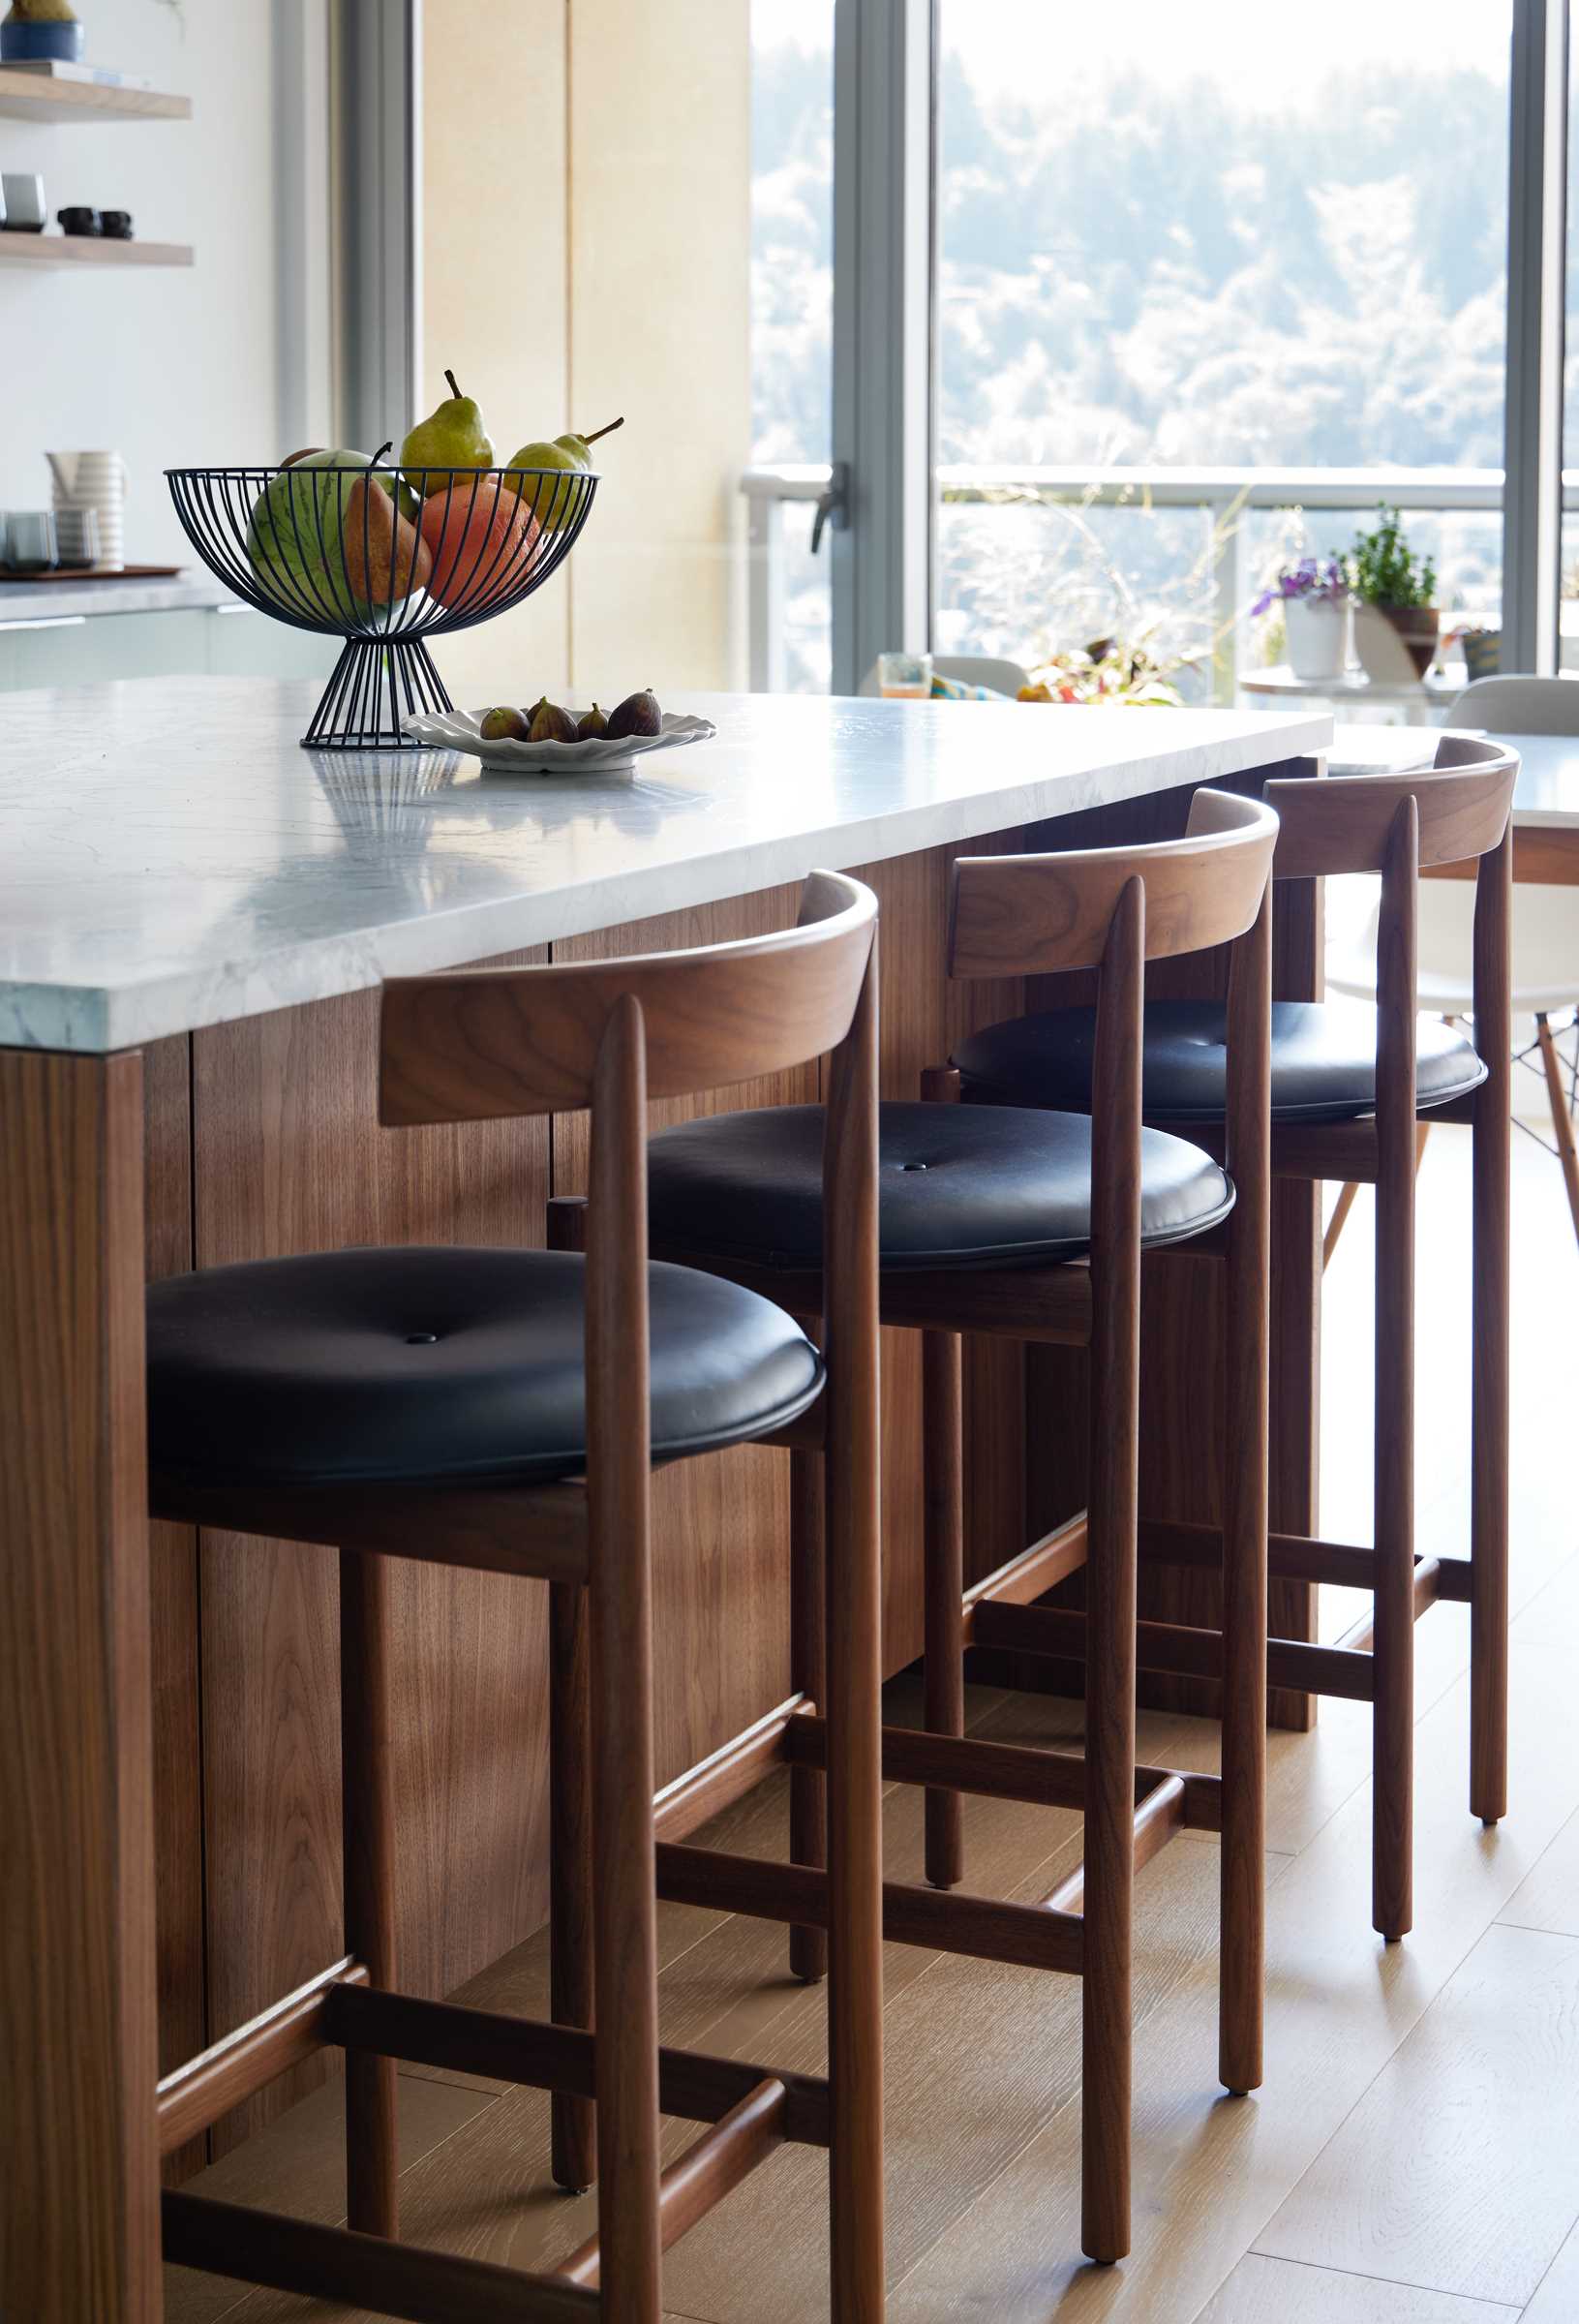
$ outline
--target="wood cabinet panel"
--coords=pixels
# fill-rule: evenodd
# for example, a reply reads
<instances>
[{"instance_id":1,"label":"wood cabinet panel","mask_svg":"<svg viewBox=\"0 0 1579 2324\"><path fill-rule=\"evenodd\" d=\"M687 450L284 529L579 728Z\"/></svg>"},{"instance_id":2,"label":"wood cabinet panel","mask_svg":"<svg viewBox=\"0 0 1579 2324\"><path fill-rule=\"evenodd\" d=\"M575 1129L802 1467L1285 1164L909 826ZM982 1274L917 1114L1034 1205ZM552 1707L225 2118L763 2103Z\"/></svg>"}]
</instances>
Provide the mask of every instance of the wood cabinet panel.
<instances>
[{"instance_id":1,"label":"wood cabinet panel","mask_svg":"<svg viewBox=\"0 0 1579 2324\"><path fill-rule=\"evenodd\" d=\"M193 1038L197 1263L205 1266L362 1243L461 1242L541 1245L549 1176L546 1122L383 1132L375 1112L377 994L370 993L215 1027ZM214 2036L321 1969L341 1950L336 1560L322 1549L204 1533L201 1548L204 1807L208 1887L208 2019ZM395 1571L400 1769L402 1983L420 1994L446 1992L536 1926L545 1912L543 1803L546 1595L541 1583L403 1565ZM316 2064L275 2086L215 2130L216 2152L278 2111L326 2069Z\"/></svg>"}]
</instances>

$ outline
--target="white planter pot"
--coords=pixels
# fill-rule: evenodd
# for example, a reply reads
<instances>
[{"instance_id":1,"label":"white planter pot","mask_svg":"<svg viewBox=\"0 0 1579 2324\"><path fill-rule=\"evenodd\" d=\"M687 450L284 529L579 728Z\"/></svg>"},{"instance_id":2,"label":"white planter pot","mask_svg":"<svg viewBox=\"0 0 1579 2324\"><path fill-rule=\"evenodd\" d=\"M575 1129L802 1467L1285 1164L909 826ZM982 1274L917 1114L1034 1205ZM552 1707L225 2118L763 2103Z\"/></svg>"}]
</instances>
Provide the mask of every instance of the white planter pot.
<instances>
[{"instance_id":1,"label":"white planter pot","mask_svg":"<svg viewBox=\"0 0 1579 2324\"><path fill-rule=\"evenodd\" d=\"M1288 663L1295 677L1307 682L1342 678L1349 660L1350 612L1348 599L1336 602L1312 598L1288 598L1284 603Z\"/></svg>"}]
</instances>

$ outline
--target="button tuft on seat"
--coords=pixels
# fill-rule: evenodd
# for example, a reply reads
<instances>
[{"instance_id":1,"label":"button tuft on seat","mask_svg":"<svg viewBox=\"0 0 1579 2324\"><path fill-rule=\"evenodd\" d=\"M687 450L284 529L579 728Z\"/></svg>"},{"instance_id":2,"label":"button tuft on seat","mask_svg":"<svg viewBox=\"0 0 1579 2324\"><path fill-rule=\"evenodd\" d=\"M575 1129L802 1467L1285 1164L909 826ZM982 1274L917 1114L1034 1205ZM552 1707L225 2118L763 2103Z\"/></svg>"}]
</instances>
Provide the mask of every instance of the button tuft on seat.
<instances>
[{"instance_id":1,"label":"button tuft on seat","mask_svg":"<svg viewBox=\"0 0 1579 2324\"><path fill-rule=\"evenodd\" d=\"M156 1483L294 1488L364 1483L532 1483L580 1473L586 1461L584 1259L579 1255L497 1249L362 1249L206 1269L153 1284L146 1297L150 1465ZM824 1378L821 1358L793 1320L768 1300L724 1279L676 1266L651 1267L651 1432L655 1461L748 1440L787 1423L816 1399ZM412 1310L433 1314L438 1329L410 1331Z\"/></svg>"},{"instance_id":2,"label":"button tuft on seat","mask_svg":"<svg viewBox=\"0 0 1579 2324\"><path fill-rule=\"evenodd\" d=\"M1036 1266L1078 1259L1089 1249L1092 1125L1085 1116L970 1105L890 1102L880 1108L879 1238L884 1270ZM649 1152L650 1208L654 1245L677 1252L782 1269L815 1269L822 1263L822 1109L798 1107L724 1114L679 1124L653 1138ZM1153 1246L1194 1235L1228 1212L1233 1196L1225 1173L1199 1148L1161 1131L1146 1131L1142 1150L1142 1236Z\"/></svg>"}]
</instances>

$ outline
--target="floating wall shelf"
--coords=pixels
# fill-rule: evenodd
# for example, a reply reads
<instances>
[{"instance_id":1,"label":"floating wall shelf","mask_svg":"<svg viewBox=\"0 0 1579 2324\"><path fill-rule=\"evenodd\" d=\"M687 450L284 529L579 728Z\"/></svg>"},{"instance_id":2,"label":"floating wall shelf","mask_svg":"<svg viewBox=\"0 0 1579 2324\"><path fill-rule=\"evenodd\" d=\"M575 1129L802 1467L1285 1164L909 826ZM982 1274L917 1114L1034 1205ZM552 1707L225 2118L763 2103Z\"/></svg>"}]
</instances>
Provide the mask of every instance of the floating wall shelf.
<instances>
[{"instance_id":1,"label":"floating wall shelf","mask_svg":"<svg viewBox=\"0 0 1579 2324\"><path fill-rule=\"evenodd\" d=\"M0 115L41 122L101 121L110 119L186 119L192 116L192 101L184 96L93 82L59 79L0 66Z\"/></svg>"},{"instance_id":2,"label":"floating wall shelf","mask_svg":"<svg viewBox=\"0 0 1579 2324\"><path fill-rule=\"evenodd\" d=\"M194 261L193 246L109 238L0 230L0 265L16 264L26 267L100 265L139 267L158 266L190 266Z\"/></svg>"}]
</instances>

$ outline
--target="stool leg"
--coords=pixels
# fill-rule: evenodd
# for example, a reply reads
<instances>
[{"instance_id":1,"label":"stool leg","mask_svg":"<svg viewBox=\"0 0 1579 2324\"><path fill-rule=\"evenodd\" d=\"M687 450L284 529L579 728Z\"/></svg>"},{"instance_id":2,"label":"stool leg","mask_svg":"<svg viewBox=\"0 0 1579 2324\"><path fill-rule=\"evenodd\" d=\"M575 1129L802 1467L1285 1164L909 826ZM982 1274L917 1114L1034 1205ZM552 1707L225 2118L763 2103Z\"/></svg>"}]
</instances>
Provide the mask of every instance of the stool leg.
<instances>
[{"instance_id":1,"label":"stool leg","mask_svg":"<svg viewBox=\"0 0 1579 2324\"><path fill-rule=\"evenodd\" d=\"M1258 2088L1262 2078L1264 1954L1270 1219L1269 1087L1270 971L1270 889L1255 925L1235 949L1230 974L1229 1013L1229 1158L1235 1187L1225 1270L1225 1416L1221 1789L1220 2078L1237 2095Z\"/></svg>"},{"instance_id":2,"label":"stool leg","mask_svg":"<svg viewBox=\"0 0 1579 2324\"><path fill-rule=\"evenodd\" d=\"M1415 984L1413 914L1414 825L1412 804L1391 837L1383 878L1382 932L1379 956L1375 1290L1373 1768L1373 1922L1389 1942L1404 1937L1412 1925L1413 1547L1413 1317L1416 1138L1414 1073ZM1389 915L1388 897L1395 886L1398 900Z\"/></svg>"},{"instance_id":3,"label":"stool leg","mask_svg":"<svg viewBox=\"0 0 1579 2324\"><path fill-rule=\"evenodd\" d=\"M925 1720L929 1732L959 1736L964 1728L962 1432L962 1343L958 1333L925 1331L923 1340L923 1448L925 1493ZM963 1877L962 1799L956 1790L932 1789L926 1793L926 1874L932 1886L949 1889Z\"/></svg>"},{"instance_id":4,"label":"stool leg","mask_svg":"<svg viewBox=\"0 0 1579 2324\"><path fill-rule=\"evenodd\" d=\"M1115 908L1103 963L1093 1077L1090 1411L1090 1494L1088 1511L1086 1709L1082 2009L1082 2248L1092 2260L1116 2263L1130 2248L1132 2006L1139 1447L1140 1100L1140 1003L1144 903L1140 881L1132 879Z\"/></svg>"},{"instance_id":5,"label":"stool leg","mask_svg":"<svg viewBox=\"0 0 1579 2324\"><path fill-rule=\"evenodd\" d=\"M367 1966L372 1986L392 1991L396 1981L394 1789L390 1704L390 1585L387 1561L378 1555L342 1552L340 1562L344 1879L346 1949ZM395 2060L353 2049L347 2057L346 2128L349 2226L360 2232L392 2239L398 2234L398 2148Z\"/></svg>"},{"instance_id":6,"label":"stool leg","mask_svg":"<svg viewBox=\"0 0 1579 2324\"><path fill-rule=\"evenodd\" d=\"M794 1450L790 1455L791 1512L791 1685L815 1702L826 1718L824 1462L820 1453ZM790 1775L790 1861L822 1869L827 1863L827 1788L823 1771L796 1764ZM820 1981L827 1973L828 1941L824 1928L791 1927L789 1942L790 1973L806 1982Z\"/></svg>"},{"instance_id":7,"label":"stool leg","mask_svg":"<svg viewBox=\"0 0 1579 2324\"><path fill-rule=\"evenodd\" d=\"M590 1657L587 1593L579 1584L550 1584L550 1770L551 2016L556 2023L590 2031L593 2023L593 1952L592 1904L592 1819L590 1783ZM555 2092L552 2102L552 2170L556 2184L570 2193L586 2190L595 2178L595 2109L591 2099Z\"/></svg>"},{"instance_id":8,"label":"stool leg","mask_svg":"<svg viewBox=\"0 0 1579 2324\"><path fill-rule=\"evenodd\" d=\"M1471 1812L1488 1824L1501 1819L1507 1806L1508 1580L1511 1087L1508 947L1508 839L1494 855L1482 861L1475 923L1475 1037L1488 1067L1488 1079L1477 1094L1473 1130L1472 1646Z\"/></svg>"}]
</instances>

